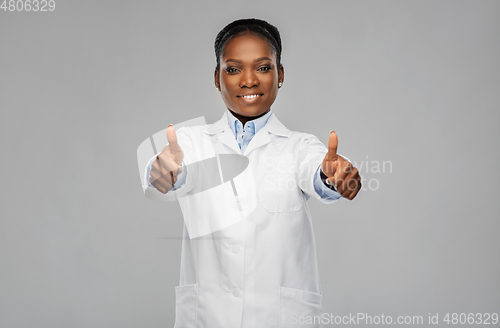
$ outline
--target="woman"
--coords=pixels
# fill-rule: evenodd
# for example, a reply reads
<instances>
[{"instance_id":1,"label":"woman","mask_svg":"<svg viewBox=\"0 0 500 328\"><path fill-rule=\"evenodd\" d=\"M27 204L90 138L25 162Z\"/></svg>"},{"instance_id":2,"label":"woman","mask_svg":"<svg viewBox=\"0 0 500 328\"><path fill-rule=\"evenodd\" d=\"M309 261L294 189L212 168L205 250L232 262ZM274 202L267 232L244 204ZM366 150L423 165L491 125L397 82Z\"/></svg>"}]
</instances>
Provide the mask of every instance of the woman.
<instances>
[{"instance_id":1,"label":"woman","mask_svg":"<svg viewBox=\"0 0 500 328\"><path fill-rule=\"evenodd\" d=\"M213 124L175 131L171 125L167 129L168 146L149 162L147 169L146 194L156 199L172 194L185 195L192 193L193 181L205 177L189 165L211 157L212 151L216 154L242 154L248 161L255 183L257 203L243 218L199 238L183 238L180 285L176 288L176 327L215 327L220 328L253 327L320 327L319 317L322 313L322 296L317 268L315 244L310 213L306 201L311 196L325 203L330 203L342 197L352 200L361 188L359 171L348 161L337 154L337 135L331 130L327 149L314 135L288 130L276 117L271 108L284 81L284 69L281 63L281 39L277 28L264 21L256 19L243 19L232 22L220 31L215 40L216 67L214 75L215 86L220 93L227 109L221 119ZM194 198L180 204L184 214L199 207ZM246 199L242 194L246 189L239 184L235 190L244 207ZM198 227L185 224L185 237ZM189 216L203 219L203 213Z\"/></svg>"}]
</instances>

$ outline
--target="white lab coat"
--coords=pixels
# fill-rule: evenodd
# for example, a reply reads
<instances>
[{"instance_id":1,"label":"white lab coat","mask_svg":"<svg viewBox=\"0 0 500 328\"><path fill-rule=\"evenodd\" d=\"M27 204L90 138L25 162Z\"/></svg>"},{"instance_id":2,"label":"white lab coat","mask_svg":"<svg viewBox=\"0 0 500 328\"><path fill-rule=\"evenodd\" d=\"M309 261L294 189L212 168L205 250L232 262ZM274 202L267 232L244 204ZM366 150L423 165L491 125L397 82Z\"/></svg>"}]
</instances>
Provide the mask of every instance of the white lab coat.
<instances>
[{"instance_id":1,"label":"white lab coat","mask_svg":"<svg viewBox=\"0 0 500 328\"><path fill-rule=\"evenodd\" d=\"M273 114L263 128L254 136L243 155L247 157L255 183L256 204L246 204L252 211L231 222L231 218L223 220L223 229L191 239L189 233L195 233L197 224L185 224L181 259L180 282L176 290L176 319L175 328L236 328L321 327L320 323L306 326L298 324L299 317L322 316L322 295L318 272L315 242L310 212L306 200L311 196L325 203L331 203L335 200L323 199L315 192L313 184L314 174L327 152L327 148L314 135L288 130ZM242 154L224 114L220 120L210 125L182 128L177 131L178 141L184 152L184 161L186 165L215 156L214 151L218 154ZM186 182L180 189L164 194L142 182L147 198L158 200L169 200L180 199L186 221L195 215L186 209L200 208L194 199L180 196L189 195L189 189L197 174L188 170ZM234 180L239 196L244 195L245 181ZM240 199L244 209L246 199Z\"/></svg>"}]
</instances>

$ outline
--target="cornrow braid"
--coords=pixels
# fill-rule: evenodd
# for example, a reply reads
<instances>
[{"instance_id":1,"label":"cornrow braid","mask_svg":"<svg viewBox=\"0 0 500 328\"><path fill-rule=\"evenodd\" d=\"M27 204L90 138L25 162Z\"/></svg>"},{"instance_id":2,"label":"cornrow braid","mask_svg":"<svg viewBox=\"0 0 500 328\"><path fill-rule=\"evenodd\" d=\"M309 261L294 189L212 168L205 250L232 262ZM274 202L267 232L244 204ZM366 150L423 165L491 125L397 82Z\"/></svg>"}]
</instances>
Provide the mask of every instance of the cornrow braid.
<instances>
[{"instance_id":1,"label":"cornrow braid","mask_svg":"<svg viewBox=\"0 0 500 328\"><path fill-rule=\"evenodd\" d=\"M216 60L216 70L219 71L220 67L220 58L223 53L225 44L233 37L243 32L252 32L261 35L268 41L276 56L277 64L279 68L281 65L281 58L282 46L280 34L276 27L263 20L252 18L247 19L241 19L233 21L226 26L217 34L214 45Z\"/></svg>"}]
</instances>

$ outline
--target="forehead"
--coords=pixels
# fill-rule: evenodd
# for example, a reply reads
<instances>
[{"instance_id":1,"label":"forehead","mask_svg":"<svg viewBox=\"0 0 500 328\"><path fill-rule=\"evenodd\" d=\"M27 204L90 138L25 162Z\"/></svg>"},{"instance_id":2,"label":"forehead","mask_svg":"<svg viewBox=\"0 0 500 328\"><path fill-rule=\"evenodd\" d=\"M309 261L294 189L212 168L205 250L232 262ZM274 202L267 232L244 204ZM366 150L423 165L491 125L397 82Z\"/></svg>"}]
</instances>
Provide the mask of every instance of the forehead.
<instances>
[{"instance_id":1,"label":"forehead","mask_svg":"<svg viewBox=\"0 0 500 328\"><path fill-rule=\"evenodd\" d=\"M224 47L224 51L221 56L223 60L233 59L246 60L244 59L252 60L261 57L268 57L275 60L275 55L273 49L266 38L255 33L243 33L235 36L228 40Z\"/></svg>"}]
</instances>

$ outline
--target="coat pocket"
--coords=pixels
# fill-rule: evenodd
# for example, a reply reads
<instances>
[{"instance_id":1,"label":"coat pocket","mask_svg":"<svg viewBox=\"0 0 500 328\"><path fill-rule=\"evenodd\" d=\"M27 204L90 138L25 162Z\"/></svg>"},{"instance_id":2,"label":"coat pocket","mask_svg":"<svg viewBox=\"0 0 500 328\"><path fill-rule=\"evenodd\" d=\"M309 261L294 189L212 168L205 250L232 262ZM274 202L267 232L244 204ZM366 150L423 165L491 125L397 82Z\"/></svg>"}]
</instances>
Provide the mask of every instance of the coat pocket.
<instances>
[{"instance_id":1,"label":"coat pocket","mask_svg":"<svg viewBox=\"0 0 500 328\"><path fill-rule=\"evenodd\" d=\"M322 327L321 321L322 317L322 295L318 293L285 287L280 287L280 328L287 328L291 327L296 328L301 327L314 328L318 328Z\"/></svg>"},{"instance_id":2,"label":"coat pocket","mask_svg":"<svg viewBox=\"0 0 500 328\"><path fill-rule=\"evenodd\" d=\"M197 284L192 284L190 285L184 285L175 287L176 302L175 315L175 324L174 328L197 328Z\"/></svg>"},{"instance_id":3,"label":"coat pocket","mask_svg":"<svg viewBox=\"0 0 500 328\"><path fill-rule=\"evenodd\" d=\"M259 202L266 211L270 213L281 213L296 212L300 210L305 202L304 196L302 195L300 190L293 190L291 191L282 191L279 193L270 194L265 192L261 192L259 196Z\"/></svg>"}]
</instances>

